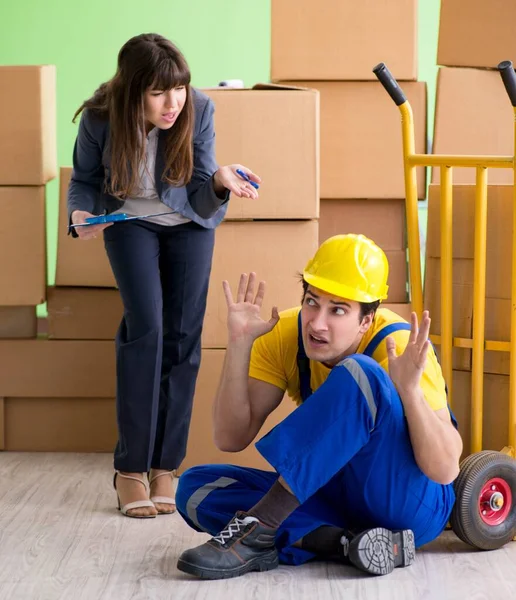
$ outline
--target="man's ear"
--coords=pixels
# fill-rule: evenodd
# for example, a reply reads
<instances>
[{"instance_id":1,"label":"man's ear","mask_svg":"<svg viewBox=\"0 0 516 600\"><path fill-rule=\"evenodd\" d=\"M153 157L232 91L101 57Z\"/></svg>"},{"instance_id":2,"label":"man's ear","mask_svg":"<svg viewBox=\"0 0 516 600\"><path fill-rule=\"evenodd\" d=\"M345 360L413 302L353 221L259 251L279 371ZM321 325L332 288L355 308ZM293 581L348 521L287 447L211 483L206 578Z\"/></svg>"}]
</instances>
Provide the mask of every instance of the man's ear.
<instances>
[{"instance_id":1,"label":"man's ear","mask_svg":"<svg viewBox=\"0 0 516 600\"><path fill-rule=\"evenodd\" d=\"M364 316L360 325L360 333L364 335L371 326L374 318L374 313L370 313L365 316Z\"/></svg>"}]
</instances>

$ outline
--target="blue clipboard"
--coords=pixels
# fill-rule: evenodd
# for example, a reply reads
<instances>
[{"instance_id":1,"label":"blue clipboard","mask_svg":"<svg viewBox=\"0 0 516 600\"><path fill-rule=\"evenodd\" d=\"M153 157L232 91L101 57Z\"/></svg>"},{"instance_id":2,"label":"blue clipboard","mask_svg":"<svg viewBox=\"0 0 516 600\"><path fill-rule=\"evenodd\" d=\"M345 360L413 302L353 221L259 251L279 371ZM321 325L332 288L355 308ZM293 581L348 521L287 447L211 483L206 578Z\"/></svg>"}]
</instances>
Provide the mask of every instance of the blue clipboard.
<instances>
[{"instance_id":1,"label":"blue clipboard","mask_svg":"<svg viewBox=\"0 0 516 600\"><path fill-rule=\"evenodd\" d=\"M168 212L150 214L137 216L129 216L125 213L120 213L96 216L87 218L85 223L75 224L70 224L71 228L83 227L92 225L103 224L136 220L165 215L174 213L174 211L166 211Z\"/></svg>"}]
</instances>

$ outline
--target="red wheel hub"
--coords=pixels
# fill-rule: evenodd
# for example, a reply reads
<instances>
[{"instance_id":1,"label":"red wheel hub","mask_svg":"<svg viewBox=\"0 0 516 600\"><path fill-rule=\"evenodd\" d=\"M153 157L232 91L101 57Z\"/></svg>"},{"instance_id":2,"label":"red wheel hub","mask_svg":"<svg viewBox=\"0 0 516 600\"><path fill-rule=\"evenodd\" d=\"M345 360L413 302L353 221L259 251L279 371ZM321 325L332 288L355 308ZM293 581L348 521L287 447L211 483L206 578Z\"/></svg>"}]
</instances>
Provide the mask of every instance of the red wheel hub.
<instances>
[{"instance_id":1,"label":"red wheel hub","mask_svg":"<svg viewBox=\"0 0 516 600\"><path fill-rule=\"evenodd\" d=\"M501 524L507 518L512 506L512 495L510 486L504 479L498 478L492 478L485 483L480 493L478 506L480 515L482 519L487 525L494 526Z\"/></svg>"}]
</instances>

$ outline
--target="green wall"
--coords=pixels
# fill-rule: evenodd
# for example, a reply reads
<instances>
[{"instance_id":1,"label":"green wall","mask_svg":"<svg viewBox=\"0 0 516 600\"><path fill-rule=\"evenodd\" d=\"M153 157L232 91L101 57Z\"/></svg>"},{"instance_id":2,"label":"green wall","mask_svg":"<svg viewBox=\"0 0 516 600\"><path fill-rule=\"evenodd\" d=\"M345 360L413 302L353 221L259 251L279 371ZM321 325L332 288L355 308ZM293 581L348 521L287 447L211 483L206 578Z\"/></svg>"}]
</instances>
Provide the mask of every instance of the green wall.
<instances>
[{"instance_id":1,"label":"green wall","mask_svg":"<svg viewBox=\"0 0 516 600\"><path fill-rule=\"evenodd\" d=\"M418 38L419 44L419 79L428 83L428 135L432 137L434 117L435 89L437 70L436 62L439 20L440 0L419 0Z\"/></svg>"},{"instance_id":2,"label":"green wall","mask_svg":"<svg viewBox=\"0 0 516 600\"><path fill-rule=\"evenodd\" d=\"M117 53L122 44L133 35L144 32L158 32L174 40L184 53L191 67L194 86L213 86L223 79L236 78L243 79L246 85L269 80L270 46L270 0L146 0L91 0L83 5L65 0L19 0L0 7L0 64L53 64L57 65L58 149L58 165L69 166L77 127L70 122L74 112L82 101L92 93L99 83L110 78L114 72ZM433 123L433 104L435 89L435 64L438 24L439 0L420 0L419 19L419 79L429 83L429 132ZM47 185L48 264L50 285L54 282L56 247L58 184L57 179ZM43 305L39 310L40 316L46 312Z\"/></svg>"}]
</instances>

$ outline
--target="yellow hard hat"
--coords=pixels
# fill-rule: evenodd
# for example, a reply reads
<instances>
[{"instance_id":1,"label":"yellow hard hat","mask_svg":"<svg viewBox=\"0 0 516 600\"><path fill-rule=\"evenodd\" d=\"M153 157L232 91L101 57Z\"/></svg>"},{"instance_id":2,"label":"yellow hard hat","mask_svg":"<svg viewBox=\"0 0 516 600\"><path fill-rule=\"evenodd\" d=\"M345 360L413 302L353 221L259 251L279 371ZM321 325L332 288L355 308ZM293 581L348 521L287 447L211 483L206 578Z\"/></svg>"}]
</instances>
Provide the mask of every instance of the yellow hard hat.
<instances>
[{"instance_id":1,"label":"yellow hard hat","mask_svg":"<svg viewBox=\"0 0 516 600\"><path fill-rule=\"evenodd\" d=\"M387 282L389 269L386 255L373 241L363 235L351 234L333 236L321 244L314 257L308 262L303 273L304 280L309 284L330 294L351 300L366 303L387 299L388 286Z\"/></svg>"}]
</instances>

